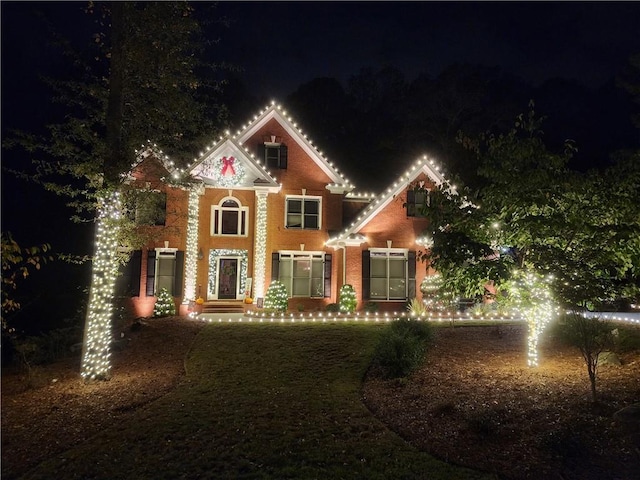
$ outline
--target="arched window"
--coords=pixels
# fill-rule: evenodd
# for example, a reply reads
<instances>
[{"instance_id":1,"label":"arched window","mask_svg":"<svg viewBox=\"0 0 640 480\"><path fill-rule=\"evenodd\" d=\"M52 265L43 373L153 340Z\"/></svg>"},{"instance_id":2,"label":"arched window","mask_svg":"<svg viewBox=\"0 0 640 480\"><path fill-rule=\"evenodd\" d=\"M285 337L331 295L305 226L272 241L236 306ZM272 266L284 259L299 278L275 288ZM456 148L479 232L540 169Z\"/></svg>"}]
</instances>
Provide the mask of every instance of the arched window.
<instances>
[{"instance_id":1,"label":"arched window","mask_svg":"<svg viewBox=\"0 0 640 480\"><path fill-rule=\"evenodd\" d=\"M247 225L248 213L248 207L243 207L239 200L233 197L224 197L217 206L212 206L211 235L246 236L248 229Z\"/></svg>"}]
</instances>

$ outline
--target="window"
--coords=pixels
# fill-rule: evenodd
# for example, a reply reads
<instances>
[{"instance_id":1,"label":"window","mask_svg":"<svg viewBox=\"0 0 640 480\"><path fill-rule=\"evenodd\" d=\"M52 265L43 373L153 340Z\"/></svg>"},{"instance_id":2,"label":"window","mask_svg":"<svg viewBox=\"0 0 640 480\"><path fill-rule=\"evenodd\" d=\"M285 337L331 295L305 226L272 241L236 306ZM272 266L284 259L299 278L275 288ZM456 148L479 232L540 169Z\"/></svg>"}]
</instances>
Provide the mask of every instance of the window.
<instances>
[{"instance_id":1,"label":"window","mask_svg":"<svg viewBox=\"0 0 640 480\"><path fill-rule=\"evenodd\" d=\"M286 286L289 297L301 297L320 298L330 296L331 272L331 255L323 252L313 252L295 251L293 252L281 252L273 254L272 273L272 279L281 281Z\"/></svg>"},{"instance_id":2,"label":"window","mask_svg":"<svg viewBox=\"0 0 640 480\"><path fill-rule=\"evenodd\" d=\"M403 249L386 249L374 248L363 252L362 265L363 295L365 299L387 301L400 300L404 301L415 296L416 252Z\"/></svg>"},{"instance_id":3,"label":"window","mask_svg":"<svg viewBox=\"0 0 640 480\"><path fill-rule=\"evenodd\" d=\"M260 144L259 147L258 157L263 160L264 163L268 169L286 169L288 161L288 151L287 146L279 143L265 142L264 144Z\"/></svg>"},{"instance_id":4,"label":"window","mask_svg":"<svg viewBox=\"0 0 640 480\"><path fill-rule=\"evenodd\" d=\"M407 215L409 217L418 217L423 218L425 217L424 208L425 205L429 205L430 200L428 190L422 189L407 190L407 204L406 202Z\"/></svg>"},{"instance_id":5,"label":"window","mask_svg":"<svg viewBox=\"0 0 640 480\"><path fill-rule=\"evenodd\" d=\"M286 196L286 213L285 224L286 228L297 229L312 229L316 230L320 229L321 223L320 219L321 209L321 197L293 196Z\"/></svg>"},{"instance_id":6,"label":"window","mask_svg":"<svg viewBox=\"0 0 640 480\"><path fill-rule=\"evenodd\" d=\"M239 201L232 197L226 197L216 206L212 207L211 235L247 236L247 229L248 207L242 207Z\"/></svg>"},{"instance_id":7,"label":"window","mask_svg":"<svg viewBox=\"0 0 640 480\"><path fill-rule=\"evenodd\" d=\"M147 261L147 279L146 296L156 296L162 288L166 288L169 293L175 297L182 296L184 257L184 251L179 251L174 248L160 248L153 250L149 250Z\"/></svg>"}]
</instances>

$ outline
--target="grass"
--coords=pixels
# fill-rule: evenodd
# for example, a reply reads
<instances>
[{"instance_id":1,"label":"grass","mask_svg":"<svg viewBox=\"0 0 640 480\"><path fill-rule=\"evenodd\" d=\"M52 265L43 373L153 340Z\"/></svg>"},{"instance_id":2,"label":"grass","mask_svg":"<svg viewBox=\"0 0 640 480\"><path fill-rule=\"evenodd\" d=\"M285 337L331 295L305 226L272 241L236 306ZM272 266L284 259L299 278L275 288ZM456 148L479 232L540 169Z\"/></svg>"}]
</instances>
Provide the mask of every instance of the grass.
<instances>
[{"instance_id":1,"label":"grass","mask_svg":"<svg viewBox=\"0 0 640 480\"><path fill-rule=\"evenodd\" d=\"M23 478L196 479L456 479L493 478L470 470L449 465L413 448L371 415L361 402L360 393L362 380L381 331L380 326L370 325L269 325L212 324L203 329L186 360L187 375L181 385L169 394L137 412L126 422L108 429L79 446L42 464Z\"/></svg>"}]
</instances>

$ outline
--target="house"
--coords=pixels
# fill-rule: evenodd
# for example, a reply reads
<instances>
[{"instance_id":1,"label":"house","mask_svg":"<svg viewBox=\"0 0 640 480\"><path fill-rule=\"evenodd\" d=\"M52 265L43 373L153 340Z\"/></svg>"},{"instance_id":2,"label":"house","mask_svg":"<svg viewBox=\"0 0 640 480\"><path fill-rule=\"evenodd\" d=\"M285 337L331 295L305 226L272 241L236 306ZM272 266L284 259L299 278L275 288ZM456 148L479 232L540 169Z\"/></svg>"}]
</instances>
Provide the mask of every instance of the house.
<instances>
[{"instance_id":1,"label":"house","mask_svg":"<svg viewBox=\"0 0 640 480\"><path fill-rule=\"evenodd\" d=\"M417 251L429 247L423 236L428 224L416 206L428 200L428 191L445 180L429 158L421 158L378 197L358 194L355 188L306 136L280 105L272 104L264 109L238 132L220 137L184 171L179 171L157 147L150 145L141 150L128 178L129 184L163 213L143 223L152 240L146 247L133 253L118 282L119 293L129 296L137 316L150 316L158 292L164 287L174 296L183 315L195 298L202 297L208 304L238 302L249 296L259 303L272 280L280 280L287 288L291 309L317 310L337 301L340 287L345 284L354 285L360 309L368 302L377 302L381 310L397 310L419 293L419 286L427 272L426 266L417 259ZM136 217L144 218L144 209L136 208Z\"/></svg>"}]
</instances>

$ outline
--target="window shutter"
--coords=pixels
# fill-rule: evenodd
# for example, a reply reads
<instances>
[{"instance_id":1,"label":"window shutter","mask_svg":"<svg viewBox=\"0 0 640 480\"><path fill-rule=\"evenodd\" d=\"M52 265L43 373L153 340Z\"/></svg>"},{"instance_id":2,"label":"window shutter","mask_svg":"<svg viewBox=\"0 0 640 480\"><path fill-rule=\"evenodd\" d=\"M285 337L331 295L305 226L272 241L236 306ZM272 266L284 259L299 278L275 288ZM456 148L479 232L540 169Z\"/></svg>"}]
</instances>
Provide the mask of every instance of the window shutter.
<instances>
[{"instance_id":1,"label":"window shutter","mask_svg":"<svg viewBox=\"0 0 640 480\"><path fill-rule=\"evenodd\" d=\"M332 262L332 254L325 254L324 265L324 297L326 298L331 297L331 284Z\"/></svg>"},{"instance_id":2,"label":"window shutter","mask_svg":"<svg viewBox=\"0 0 640 480\"><path fill-rule=\"evenodd\" d=\"M369 250L362 250L362 294L364 300L370 300L370 254Z\"/></svg>"},{"instance_id":3,"label":"window shutter","mask_svg":"<svg viewBox=\"0 0 640 480\"><path fill-rule=\"evenodd\" d=\"M412 250L408 252L408 299L412 299L416 297L416 252Z\"/></svg>"},{"instance_id":4,"label":"window shutter","mask_svg":"<svg viewBox=\"0 0 640 480\"><path fill-rule=\"evenodd\" d=\"M264 143L260 143L259 145L258 143L258 158L266 167L266 149Z\"/></svg>"},{"instance_id":5,"label":"window shutter","mask_svg":"<svg viewBox=\"0 0 640 480\"><path fill-rule=\"evenodd\" d=\"M130 275L128 294L130 296L140 296L141 263L142 250L135 250L132 255L129 261L130 269L131 274Z\"/></svg>"},{"instance_id":6,"label":"window shutter","mask_svg":"<svg viewBox=\"0 0 640 480\"><path fill-rule=\"evenodd\" d=\"M281 145L280 148L280 157L279 168L283 169L287 169L288 159L288 147L285 145Z\"/></svg>"},{"instance_id":7,"label":"window shutter","mask_svg":"<svg viewBox=\"0 0 640 480\"><path fill-rule=\"evenodd\" d=\"M147 273L146 292L146 296L153 296L154 294L155 273L156 263L156 254L155 250L148 250L147 263Z\"/></svg>"},{"instance_id":8,"label":"window shutter","mask_svg":"<svg viewBox=\"0 0 640 480\"><path fill-rule=\"evenodd\" d=\"M184 259L185 251L177 251L176 254L175 265L173 295L175 297L181 297L183 293L184 273Z\"/></svg>"},{"instance_id":9,"label":"window shutter","mask_svg":"<svg viewBox=\"0 0 640 480\"><path fill-rule=\"evenodd\" d=\"M406 209L407 215L408 217L412 217L416 215L415 195L415 191L413 190L407 190L407 202Z\"/></svg>"},{"instance_id":10,"label":"window shutter","mask_svg":"<svg viewBox=\"0 0 640 480\"><path fill-rule=\"evenodd\" d=\"M272 282L279 279L279 255L277 252L273 252L272 255L272 263L271 280Z\"/></svg>"}]
</instances>

